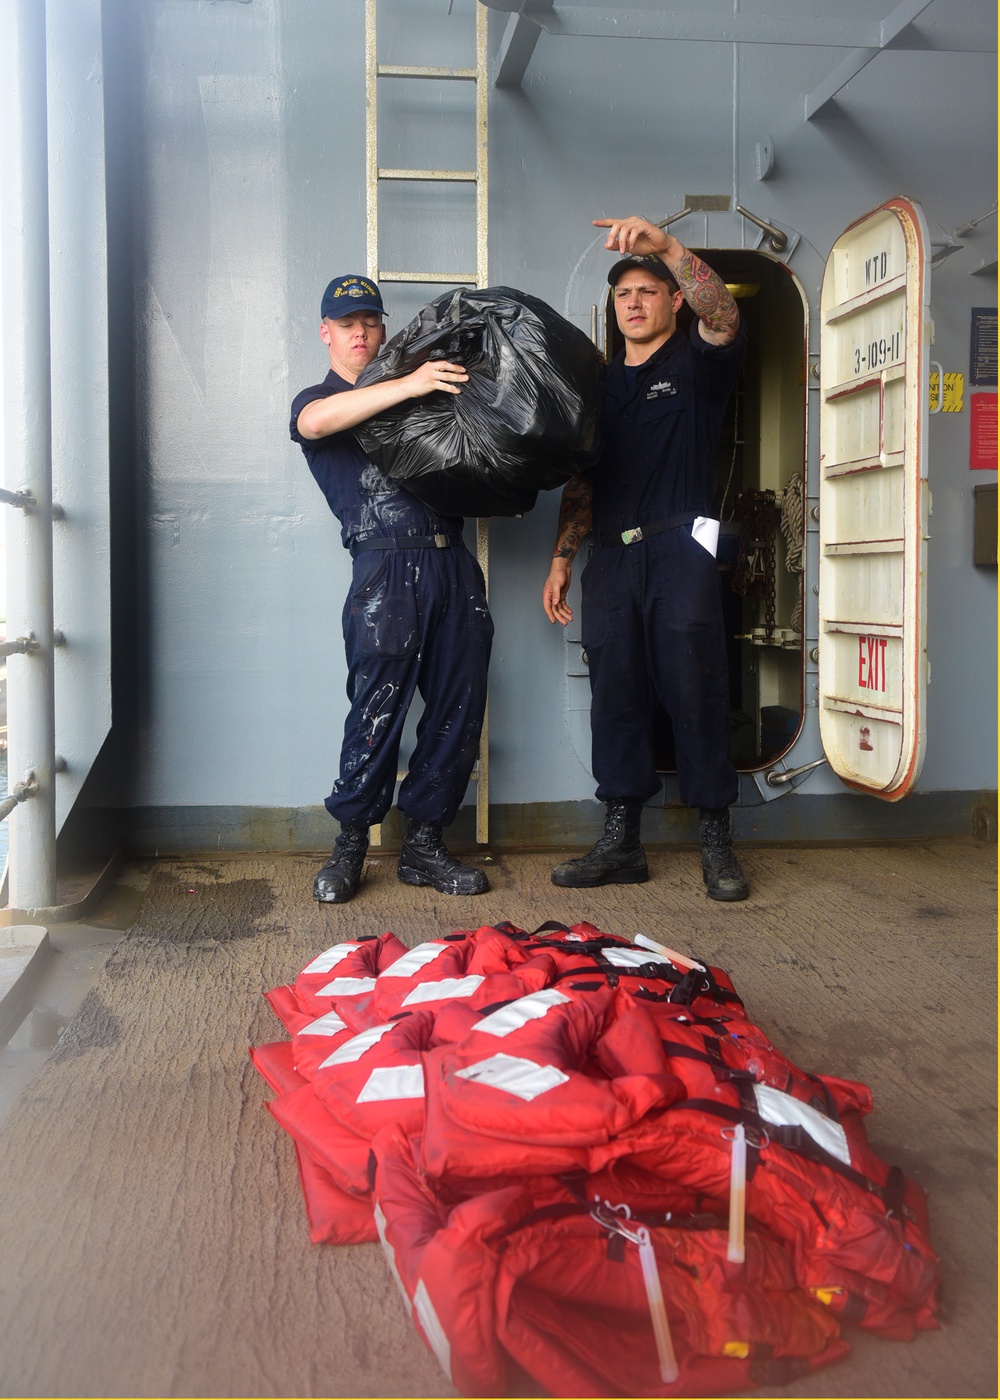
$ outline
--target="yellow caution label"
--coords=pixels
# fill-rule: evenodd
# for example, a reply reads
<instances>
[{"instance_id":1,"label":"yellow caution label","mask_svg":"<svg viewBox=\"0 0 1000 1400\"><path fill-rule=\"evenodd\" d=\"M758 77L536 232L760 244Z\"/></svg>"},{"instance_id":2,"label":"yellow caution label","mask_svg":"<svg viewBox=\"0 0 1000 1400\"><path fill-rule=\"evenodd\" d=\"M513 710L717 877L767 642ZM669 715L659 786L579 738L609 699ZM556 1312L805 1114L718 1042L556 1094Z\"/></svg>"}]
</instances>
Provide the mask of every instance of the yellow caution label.
<instances>
[{"instance_id":1,"label":"yellow caution label","mask_svg":"<svg viewBox=\"0 0 1000 1400\"><path fill-rule=\"evenodd\" d=\"M944 372L944 399L940 409L941 412L961 412L963 407L964 381L964 374L959 372ZM938 412L939 392L939 376L937 371L932 371L929 378L929 411L933 413Z\"/></svg>"},{"instance_id":2,"label":"yellow caution label","mask_svg":"<svg viewBox=\"0 0 1000 1400\"><path fill-rule=\"evenodd\" d=\"M744 1359L749 1355L750 1347L747 1342L739 1341L732 1341L725 1343L723 1349L723 1354L728 1357L738 1359Z\"/></svg>"}]
</instances>

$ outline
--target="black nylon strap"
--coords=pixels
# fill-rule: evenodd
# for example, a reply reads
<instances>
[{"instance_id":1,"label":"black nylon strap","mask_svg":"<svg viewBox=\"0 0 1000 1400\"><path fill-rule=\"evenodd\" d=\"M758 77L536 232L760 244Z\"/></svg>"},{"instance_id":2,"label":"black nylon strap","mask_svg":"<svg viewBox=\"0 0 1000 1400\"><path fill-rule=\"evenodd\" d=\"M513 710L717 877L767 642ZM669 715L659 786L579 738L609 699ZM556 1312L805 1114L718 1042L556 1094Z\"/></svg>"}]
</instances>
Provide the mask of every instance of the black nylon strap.
<instances>
[{"instance_id":1,"label":"black nylon strap","mask_svg":"<svg viewBox=\"0 0 1000 1400\"><path fill-rule=\"evenodd\" d=\"M691 1046L669 1041L661 1038L661 1043L666 1054L671 1058L694 1060L707 1065L715 1071L719 1062L705 1050L700 1051Z\"/></svg>"},{"instance_id":2,"label":"black nylon strap","mask_svg":"<svg viewBox=\"0 0 1000 1400\"><path fill-rule=\"evenodd\" d=\"M664 521L659 521L646 525L633 527L619 533L611 532L600 532L595 535L596 543L602 547L620 547L642 541L664 532L692 523L698 516L700 512L684 512L669 517Z\"/></svg>"},{"instance_id":3,"label":"black nylon strap","mask_svg":"<svg viewBox=\"0 0 1000 1400\"><path fill-rule=\"evenodd\" d=\"M897 1166L891 1166L888 1179L884 1191L884 1197L887 1208L890 1214L900 1217L906 1216L911 1219L911 1215L904 1203L905 1177L903 1171Z\"/></svg>"},{"instance_id":4,"label":"black nylon strap","mask_svg":"<svg viewBox=\"0 0 1000 1400\"><path fill-rule=\"evenodd\" d=\"M750 1071L731 1068L724 1059L718 1039L714 1038L705 1042L706 1057L719 1081L729 1083L733 1085L739 1097L741 1108L752 1113L756 1113L756 1100L753 1093L752 1085L756 1082L755 1077Z\"/></svg>"},{"instance_id":5,"label":"black nylon strap","mask_svg":"<svg viewBox=\"0 0 1000 1400\"><path fill-rule=\"evenodd\" d=\"M362 552L378 549L383 550L403 550L413 548L453 548L462 543L462 536L457 534L441 534L430 536L377 536L351 541L349 548L353 558Z\"/></svg>"},{"instance_id":6,"label":"black nylon strap","mask_svg":"<svg viewBox=\"0 0 1000 1400\"><path fill-rule=\"evenodd\" d=\"M840 1117L832 1092L822 1079L817 1075L805 1071L807 1078L817 1086L818 1091L822 1094L825 1106L821 1109L817 1104L818 1111L822 1112L833 1121L839 1123Z\"/></svg>"},{"instance_id":7,"label":"black nylon strap","mask_svg":"<svg viewBox=\"0 0 1000 1400\"><path fill-rule=\"evenodd\" d=\"M680 978L669 996L670 1003L690 1006L697 997L706 996L717 1002L732 1002L742 1007L742 1000L737 994L720 986L706 965L691 969Z\"/></svg>"}]
</instances>

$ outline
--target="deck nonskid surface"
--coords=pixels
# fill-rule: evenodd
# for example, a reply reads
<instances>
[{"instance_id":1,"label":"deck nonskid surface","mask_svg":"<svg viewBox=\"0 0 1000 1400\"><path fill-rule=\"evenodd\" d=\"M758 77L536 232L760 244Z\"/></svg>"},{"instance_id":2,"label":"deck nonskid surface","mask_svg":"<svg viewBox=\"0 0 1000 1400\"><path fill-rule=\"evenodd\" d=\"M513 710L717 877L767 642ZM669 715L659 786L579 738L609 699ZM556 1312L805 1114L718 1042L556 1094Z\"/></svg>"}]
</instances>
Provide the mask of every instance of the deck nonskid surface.
<instances>
[{"instance_id":1,"label":"deck nonskid surface","mask_svg":"<svg viewBox=\"0 0 1000 1400\"><path fill-rule=\"evenodd\" d=\"M285 1036L262 996L334 941L392 930L409 945L454 930L507 920L528 930L551 918L631 937L640 932L729 970L752 1018L802 1067L865 1080L875 1093L869 1133L876 1150L914 1176L929 1193L933 1242L942 1259L947 1325L906 1345L850 1331L850 1358L776 1394L807 1396L988 1396L996 1394L996 847L969 840L875 846L748 848L743 859L754 893L744 905L715 905L704 897L694 850L652 849L650 883L573 892L551 886L548 871L562 853L498 854L489 866L493 889L478 899L456 899L399 884L389 855L370 859L361 892L349 907L316 906L310 896L314 858L257 856L157 861L144 903L59 1043L0 1125L0 1305L5 1321L0 1393L11 1396L442 1396L454 1392L411 1326L378 1245L326 1248L308 1242L292 1144L264 1108L270 1092L250 1064L247 1047Z\"/></svg>"}]
</instances>

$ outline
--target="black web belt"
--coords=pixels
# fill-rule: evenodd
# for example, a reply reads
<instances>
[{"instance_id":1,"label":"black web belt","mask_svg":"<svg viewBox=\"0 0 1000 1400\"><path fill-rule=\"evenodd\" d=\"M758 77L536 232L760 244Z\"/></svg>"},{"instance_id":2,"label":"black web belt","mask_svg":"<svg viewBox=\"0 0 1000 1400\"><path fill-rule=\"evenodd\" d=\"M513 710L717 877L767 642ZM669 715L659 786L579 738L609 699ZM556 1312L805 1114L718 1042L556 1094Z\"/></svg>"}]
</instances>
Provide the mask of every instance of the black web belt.
<instances>
[{"instance_id":1,"label":"black web belt","mask_svg":"<svg viewBox=\"0 0 1000 1400\"><path fill-rule=\"evenodd\" d=\"M458 534L437 534L429 536L377 536L351 541L349 547L352 558L361 552L377 549L386 550L399 550L415 548L433 548L442 549L456 547L462 543L462 536Z\"/></svg>"},{"instance_id":2,"label":"black web belt","mask_svg":"<svg viewBox=\"0 0 1000 1400\"><path fill-rule=\"evenodd\" d=\"M628 545L648 539L663 532L693 523L701 512L685 512L668 517L666 521L658 521L648 525L634 527L617 533L609 532L599 532L595 537L600 547L611 547Z\"/></svg>"}]
</instances>

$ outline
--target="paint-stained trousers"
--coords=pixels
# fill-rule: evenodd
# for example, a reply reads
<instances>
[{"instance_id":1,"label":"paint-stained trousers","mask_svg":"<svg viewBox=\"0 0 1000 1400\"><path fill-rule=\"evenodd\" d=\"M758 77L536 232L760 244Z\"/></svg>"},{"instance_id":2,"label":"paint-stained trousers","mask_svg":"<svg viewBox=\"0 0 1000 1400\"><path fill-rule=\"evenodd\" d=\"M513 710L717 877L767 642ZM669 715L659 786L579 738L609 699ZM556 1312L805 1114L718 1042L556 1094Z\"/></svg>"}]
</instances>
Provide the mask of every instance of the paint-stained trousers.
<instances>
[{"instance_id":1,"label":"paint-stained trousers","mask_svg":"<svg viewBox=\"0 0 1000 1400\"><path fill-rule=\"evenodd\" d=\"M494 628L487 606L483 577L477 561L464 546L445 549L371 550L355 558L352 586L342 613L351 707L345 725L339 777L324 805L338 823L373 824L382 821L392 803L405 718L415 693L422 696L425 706L417 724L416 741L399 793L398 808L410 818L449 826L462 803L476 758L487 698L487 674Z\"/></svg>"},{"instance_id":2,"label":"paint-stained trousers","mask_svg":"<svg viewBox=\"0 0 1000 1400\"><path fill-rule=\"evenodd\" d=\"M730 757L729 685L719 576L715 559L694 540L689 527L679 527L629 546L596 548L582 576L582 634L592 690L592 765L599 800L645 801L661 788L655 767L651 697L654 693L672 719L681 802L694 807L720 808L732 804L738 793L738 779Z\"/></svg>"}]
</instances>

